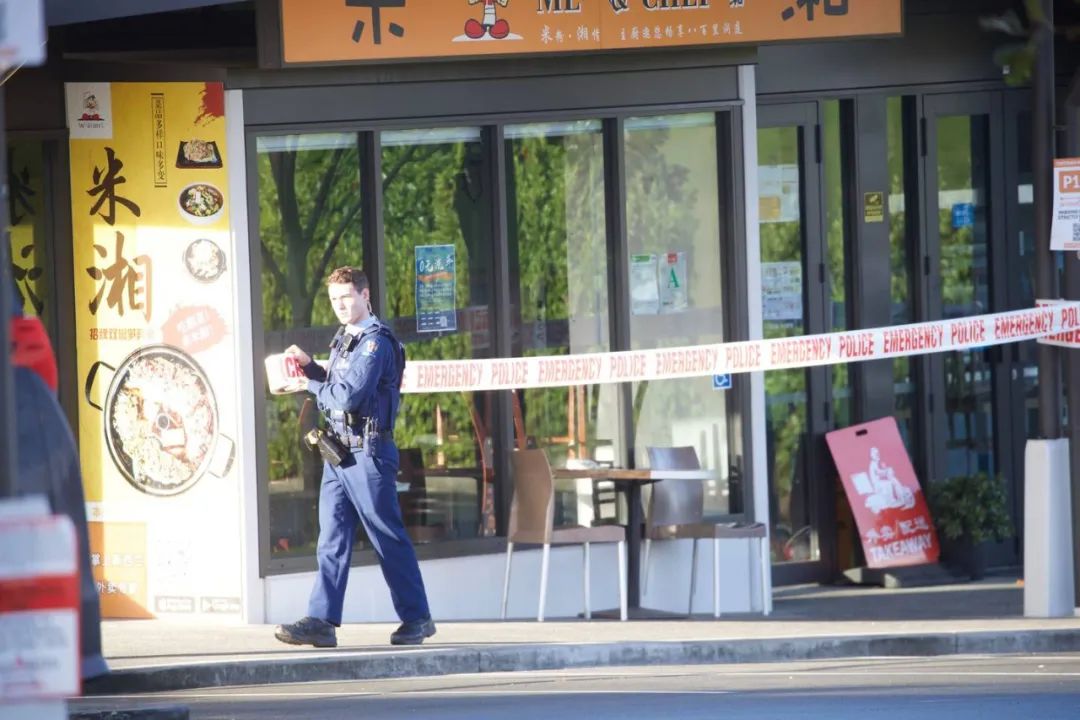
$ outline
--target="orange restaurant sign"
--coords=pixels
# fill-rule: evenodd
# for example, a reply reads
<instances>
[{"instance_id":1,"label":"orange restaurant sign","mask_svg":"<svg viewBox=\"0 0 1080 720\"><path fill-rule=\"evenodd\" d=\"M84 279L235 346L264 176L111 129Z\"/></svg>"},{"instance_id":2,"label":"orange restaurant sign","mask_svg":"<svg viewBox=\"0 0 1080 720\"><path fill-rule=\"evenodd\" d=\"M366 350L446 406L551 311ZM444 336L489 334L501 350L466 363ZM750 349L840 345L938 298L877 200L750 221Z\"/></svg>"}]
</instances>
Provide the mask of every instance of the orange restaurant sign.
<instances>
[{"instance_id":1,"label":"orange restaurant sign","mask_svg":"<svg viewBox=\"0 0 1080 720\"><path fill-rule=\"evenodd\" d=\"M325 63L393 59L583 52L606 50L755 43L864 36L896 35L902 33L902 0L281 0L285 63Z\"/></svg>"}]
</instances>

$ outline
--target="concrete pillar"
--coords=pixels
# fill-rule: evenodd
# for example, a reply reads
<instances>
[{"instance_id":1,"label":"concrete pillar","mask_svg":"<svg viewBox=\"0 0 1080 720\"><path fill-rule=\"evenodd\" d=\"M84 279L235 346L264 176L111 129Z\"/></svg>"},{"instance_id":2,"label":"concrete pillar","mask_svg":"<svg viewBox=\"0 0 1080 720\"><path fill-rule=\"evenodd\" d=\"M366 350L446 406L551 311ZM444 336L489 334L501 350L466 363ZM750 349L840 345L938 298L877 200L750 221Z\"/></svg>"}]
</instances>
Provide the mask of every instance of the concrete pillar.
<instances>
[{"instance_id":1,"label":"concrete pillar","mask_svg":"<svg viewBox=\"0 0 1080 720\"><path fill-rule=\"evenodd\" d=\"M1049 440L1028 440L1025 453L1024 572L1024 617L1072 617L1074 610L1073 581L1073 559L1069 459L1069 442L1064 439Z\"/></svg>"}]
</instances>

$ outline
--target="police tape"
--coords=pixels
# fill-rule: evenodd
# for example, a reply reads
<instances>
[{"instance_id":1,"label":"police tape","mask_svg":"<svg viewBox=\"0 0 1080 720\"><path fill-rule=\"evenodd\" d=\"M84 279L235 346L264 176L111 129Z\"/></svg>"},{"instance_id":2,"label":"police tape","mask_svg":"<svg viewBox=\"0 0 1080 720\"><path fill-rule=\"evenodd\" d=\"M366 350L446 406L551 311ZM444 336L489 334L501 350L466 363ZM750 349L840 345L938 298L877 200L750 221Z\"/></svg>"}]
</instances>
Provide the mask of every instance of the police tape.
<instances>
[{"instance_id":1,"label":"police tape","mask_svg":"<svg viewBox=\"0 0 1080 720\"><path fill-rule=\"evenodd\" d=\"M1031 309L937 321L842 332L694 346L586 354L450 361L408 361L402 384L403 393L426 393L544 388L675 379L798 368L974 349L1041 338L1059 344L1075 343L1080 334L1080 302L1061 302Z\"/></svg>"}]
</instances>

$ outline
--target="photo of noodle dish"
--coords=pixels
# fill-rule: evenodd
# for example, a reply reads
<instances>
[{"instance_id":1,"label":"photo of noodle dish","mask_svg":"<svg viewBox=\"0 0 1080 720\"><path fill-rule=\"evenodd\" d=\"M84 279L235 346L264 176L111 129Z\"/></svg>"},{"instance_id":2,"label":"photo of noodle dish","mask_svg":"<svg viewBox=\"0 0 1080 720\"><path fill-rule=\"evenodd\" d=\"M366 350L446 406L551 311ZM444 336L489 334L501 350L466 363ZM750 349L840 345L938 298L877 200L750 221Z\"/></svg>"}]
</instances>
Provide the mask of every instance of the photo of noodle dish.
<instances>
[{"instance_id":1,"label":"photo of noodle dish","mask_svg":"<svg viewBox=\"0 0 1080 720\"><path fill-rule=\"evenodd\" d=\"M224 205L224 197L219 189L209 183L196 183L187 186L181 191L178 198L179 208L185 219L195 224L206 224L214 221L221 215Z\"/></svg>"},{"instance_id":2,"label":"photo of noodle dish","mask_svg":"<svg viewBox=\"0 0 1080 720\"><path fill-rule=\"evenodd\" d=\"M195 279L205 282L212 282L222 275L226 266L225 254L218 245L209 239L201 238L192 242L186 249L184 253L184 262L188 271Z\"/></svg>"},{"instance_id":3,"label":"photo of noodle dish","mask_svg":"<svg viewBox=\"0 0 1080 720\"><path fill-rule=\"evenodd\" d=\"M176 167L182 169L208 169L219 168L223 167L221 154L215 141L194 138L187 140L182 140L179 144L176 162Z\"/></svg>"},{"instance_id":4,"label":"photo of noodle dish","mask_svg":"<svg viewBox=\"0 0 1080 720\"><path fill-rule=\"evenodd\" d=\"M182 142L182 153L185 160L190 163L206 165L217 162L218 158L216 147L214 143L196 139Z\"/></svg>"},{"instance_id":5,"label":"photo of noodle dish","mask_svg":"<svg viewBox=\"0 0 1080 720\"><path fill-rule=\"evenodd\" d=\"M213 451L217 433L217 412L212 393L202 373L194 363L175 350L158 348L136 354L122 373L115 378L107 423L108 440L118 465L136 487L148 493L168 495L182 492L199 479Z\"/></svg>"}]
</instances>

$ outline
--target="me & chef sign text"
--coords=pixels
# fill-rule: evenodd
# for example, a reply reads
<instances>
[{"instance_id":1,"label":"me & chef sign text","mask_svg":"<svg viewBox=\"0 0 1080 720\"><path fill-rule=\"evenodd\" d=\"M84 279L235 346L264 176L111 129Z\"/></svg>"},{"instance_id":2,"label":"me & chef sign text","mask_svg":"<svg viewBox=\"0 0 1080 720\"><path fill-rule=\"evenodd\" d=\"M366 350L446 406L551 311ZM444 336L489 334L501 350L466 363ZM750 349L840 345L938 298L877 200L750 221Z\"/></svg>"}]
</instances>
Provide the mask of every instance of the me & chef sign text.
<instances>
[{"instance_id":1,"label":"me & chef sign text","mask_svg":"<svg viewBox=\"0 0 1080 720\"><path fill-rule=\"evenodd\" d=\"M902 31L902 0L281 0L284 62L291 64L490 55L513 55L581 52L658 47L702 46L864 36L899 35Z\"/></svg>"}]
</instances>

